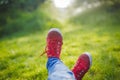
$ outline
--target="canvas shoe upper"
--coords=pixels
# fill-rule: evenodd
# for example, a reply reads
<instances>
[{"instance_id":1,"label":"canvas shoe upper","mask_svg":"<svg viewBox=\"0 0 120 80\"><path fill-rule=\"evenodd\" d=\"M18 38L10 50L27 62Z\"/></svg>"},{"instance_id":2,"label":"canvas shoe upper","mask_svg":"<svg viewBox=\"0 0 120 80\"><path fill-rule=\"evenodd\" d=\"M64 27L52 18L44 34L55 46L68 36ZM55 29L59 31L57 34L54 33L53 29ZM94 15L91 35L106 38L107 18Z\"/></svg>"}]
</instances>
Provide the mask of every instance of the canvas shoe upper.
<instances>
[{"instance_id":1,"label":"canvas shoe upper","mask_svg":"<svg viewBox=\"0 0 120 80\"><path fill-rule=\"evenodd\" d=\"M82 80L82 79L85 74L89 69L92 63L92 59L91 55L87 52L83 53L85 54L80 55L77 61L72 70L73 74L74 73L76 80Z\"/></svg>"},{"instance_id":2,"label":"canvas shoe upper","mask_svg":"<svg viewBox=\"0 0 120 80\"><path fill-rule=\"evenodd\" d=\"M52 57L60 58L61 48L63 43L62 40L63 39L62 36L61 31L60 33L59 29L55 28L51 28L53 29L50 29L47 35L46 42L47 45L46 46L45 53L47 53L47 57L49 58Z\"/></svg>"}]
</instances>

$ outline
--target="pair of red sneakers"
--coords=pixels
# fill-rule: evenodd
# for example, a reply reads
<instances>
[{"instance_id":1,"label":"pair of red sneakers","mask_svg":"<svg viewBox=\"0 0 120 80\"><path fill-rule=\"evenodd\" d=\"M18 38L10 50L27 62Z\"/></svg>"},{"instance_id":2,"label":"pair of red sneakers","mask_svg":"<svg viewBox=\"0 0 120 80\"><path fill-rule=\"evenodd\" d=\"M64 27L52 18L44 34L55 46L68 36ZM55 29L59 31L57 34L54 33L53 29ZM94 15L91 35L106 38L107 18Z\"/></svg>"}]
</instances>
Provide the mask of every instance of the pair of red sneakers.
<instances>
[{"instance_id":1,"label":"pair of red sneakers","mask_svg":"<svg viewBox=\"0 0 120 80\"><path fill-rule=\"evenodd\" d=\"M53 28L54 29L50 29L48 33L46 41L47 43L46 50L45 50L47 54L47 56L48 58L53 57L60 58L61 49L63 42L63 40L61 32L60 33L59 29ZM79 57L77 61L72 70L73 74L74 73L76 80L81 80L82 78L88 70L90 67L92 62L91 61L92 59L90 54L86 52L81 55Z\"/></svg>"}]
</instances>

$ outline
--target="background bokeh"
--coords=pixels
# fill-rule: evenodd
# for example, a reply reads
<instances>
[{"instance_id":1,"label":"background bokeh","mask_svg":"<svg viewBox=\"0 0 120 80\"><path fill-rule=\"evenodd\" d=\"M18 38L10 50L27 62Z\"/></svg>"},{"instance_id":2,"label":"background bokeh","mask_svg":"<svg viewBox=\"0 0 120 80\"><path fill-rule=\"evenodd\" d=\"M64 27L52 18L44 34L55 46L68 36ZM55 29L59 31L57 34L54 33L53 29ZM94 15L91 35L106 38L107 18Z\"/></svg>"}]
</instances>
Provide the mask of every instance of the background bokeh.
<instances>
[{"instance_id":1,"label":"background bokeh","mask_svg":"<svg viewBox=\"0 0 120 80\"><path fill-rule=\"evenodd\" d=\"M79 55L86 51L91 53L93 60L92 67L84 77L83 80L119 80L120 78L120 22L120 0L63 0L61 3L61 0L57 0L57 5L55 1L56 0L0 0L0 80L46 80L48 75L46 68L46 65L47 59L46 55L40 56L41 53L44 52L46 44L46 39L47 31L51 28L59 28L63 34L63 44L62 48L61 59L65 64L67 66L71 69L74 65Z\"/></svg>"}]
</instances>

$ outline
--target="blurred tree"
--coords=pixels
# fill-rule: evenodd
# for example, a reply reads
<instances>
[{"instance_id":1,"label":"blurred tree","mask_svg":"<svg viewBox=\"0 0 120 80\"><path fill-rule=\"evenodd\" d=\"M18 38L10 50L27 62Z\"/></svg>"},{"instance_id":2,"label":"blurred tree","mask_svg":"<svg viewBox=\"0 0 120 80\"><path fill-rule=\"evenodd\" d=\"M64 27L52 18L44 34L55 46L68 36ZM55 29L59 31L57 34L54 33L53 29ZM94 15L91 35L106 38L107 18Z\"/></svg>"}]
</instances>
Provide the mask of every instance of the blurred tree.
<instances>
[{"instance_id":1,"label":"blurred tree","mask_svg":"<svg viewBox=\"0 0 120 80\"><path fill-rule=\"evenodd\" d=\"M113 6L116 6L120 8L120 0L76 0L75 2L75 6L78 6L86 4L91 4L97 2L103 3L106 4L104 5L109 4Z\"/></svg>"},{"instance_id":2,"label":"blurred tree","mask_svg":"<svg viewBox=\"0 0 120 80\"><path fill-rule=\"evenodd\" d=\"M35 9L46 0L0 0L0 12L4 12L9 10L14 9L14 10L19 9L29 11L31 11Z\"/></svg>"},{"instance_id":3,"label":"blurred tree","mask_svg":"<svg viewBox=\"0 0 120 80\"><path fill-rule=\"evenodd\" d=\"M98 0L100 1L108 3L106 2L112 2L114 4L120 4L120 0Z\"/></svg>"},{"instance_id":4,"label":"blurred tree","mask_svg":"<svg viewBox=\"0 0 120 80\"><path fill-rule=\"evenodd\" d=\"M0 0L0 36L7 33L5 33L6 31L9 35L10 31L9 33L11 26L10 28L10 24L14 27L12 28L16 30L17 26L15 26L17 20L20 20L17 18L21 18L19 17L24 14L21 13L28 12L32 12L37 9L38 6L42 5L45 1L46 0ZM21 27L20 25L19 30ZM9 24L9 26L6 25Z\"/></svg>"},{"instance_id":5,"label":"blurred tree","mask_svg":"<svg viewBox=\"0 0 120 80\"><path fill-rule=\"evenodd\" d=\"M120 8L120 0L100 0L100 2L102 2L104 4L109 4L115 9L116 9Z\"/></svg>"}]
</instances>

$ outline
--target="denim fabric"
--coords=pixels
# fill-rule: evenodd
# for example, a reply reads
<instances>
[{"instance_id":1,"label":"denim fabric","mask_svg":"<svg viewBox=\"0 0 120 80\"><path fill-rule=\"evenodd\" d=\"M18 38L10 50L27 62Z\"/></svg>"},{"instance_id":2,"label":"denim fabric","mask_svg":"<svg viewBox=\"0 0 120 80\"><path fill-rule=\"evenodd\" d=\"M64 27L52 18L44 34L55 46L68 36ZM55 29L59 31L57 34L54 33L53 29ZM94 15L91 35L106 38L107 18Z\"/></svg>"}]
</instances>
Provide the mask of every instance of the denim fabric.
<instances>
[{"instance_id":1,"label":"denim fabric","mask_svg":"<svg viewBox=\"0 0 120 80\"><path fill-rule=\"evenodd\" d=\"M62 62L63 61L59 61L61 60L57 58L49 58L47 64L48 76L48 80L75 80L74 73L73 75L72 71L67 68Z\"/></svg>"}]
</instances>

